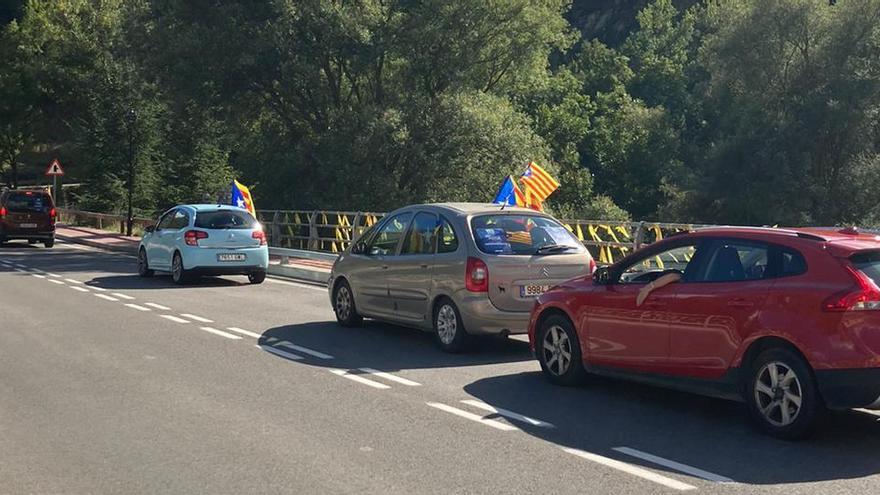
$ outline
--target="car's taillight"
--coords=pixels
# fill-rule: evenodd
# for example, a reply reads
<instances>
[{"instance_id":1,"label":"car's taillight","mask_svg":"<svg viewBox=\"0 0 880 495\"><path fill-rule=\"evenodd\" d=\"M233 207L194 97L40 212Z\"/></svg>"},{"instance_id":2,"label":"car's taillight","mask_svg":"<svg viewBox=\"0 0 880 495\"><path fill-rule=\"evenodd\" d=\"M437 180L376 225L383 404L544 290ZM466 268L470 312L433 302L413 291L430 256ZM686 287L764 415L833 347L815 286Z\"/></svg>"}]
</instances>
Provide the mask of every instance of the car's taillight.
<instances>
[{"instance_id":1,"label":"car's taillight","mask_svg":"<svg viewBox=\"0 0 880 495\"><path fill-rule=\"evenodd\" d=\"M853 277L859 287L855 290L849 290L837 293L831 296L824 301L822 305L823 310L829 312L861 311L872 310L880 310L880 290L875 283L866 276L851 266L844 267Z\"/></svg>"},{"instance_id":2,"label":"car's taillight","mask_svg":"<svg viewBox=\"0 0 880 495\"><path fill-rule=\"evenodd\" d=\"M592 274L596 271L597 267L597 265L594 259L590 258L589 267L589 273Z\"/></svg>"},{"instance_id":3,"label":"car's taillight","mask_svg":"<svg viewBox=\"0 0 880 495\"><path fill-rule=\"evenodd\" d=\"M489 282L489 273L487 265L480 259L472 257L467 258L466 275L466 289L471 292L488 292Z\"/></svg>"},{"instance_id":4,"label":"car's taillight","mask_svg":"<svg viewBox=\"0 0 880 495\"><path fill-rule=\"evenodd\" d=\"M6 207L0 207L0 219L5 219L5 218L7 215L7 211Z\"/></svg>"},{"instance_id":5,"label":"car's taillight","mask_svg":"<svg viewBox=\"0 0 880 495\"><path fill-rule=\"evenodd\" d=\"M184 237L185 243L190 246L198 246L198 241L201 239L205 239L209 237L208 233L203 231L197 230L190 230L184 233Z\"/></svg>"},{"instance_id":6,"label":"car's taillight","mask_svg":"<svg viewBox=\"0 0 880 495\"><path fill-rule=\"evenodd\" d=\"M50 218L53 220L56 218L57 214L57 212L55 208L54 207L50 209L49 214Z\"/></svg>"},{"instance_id":7,"label":"car's taillight","mask_svg":"<svg viewBox=\"0 0 880 495\"><path fill-rule=\"evenodd\" d=\"M265 232L261 231L253 231L252 233L252 237L253 239L257 239L260 241L260 245L266 245L267 243Z\"/></svg>"}]
</instances>

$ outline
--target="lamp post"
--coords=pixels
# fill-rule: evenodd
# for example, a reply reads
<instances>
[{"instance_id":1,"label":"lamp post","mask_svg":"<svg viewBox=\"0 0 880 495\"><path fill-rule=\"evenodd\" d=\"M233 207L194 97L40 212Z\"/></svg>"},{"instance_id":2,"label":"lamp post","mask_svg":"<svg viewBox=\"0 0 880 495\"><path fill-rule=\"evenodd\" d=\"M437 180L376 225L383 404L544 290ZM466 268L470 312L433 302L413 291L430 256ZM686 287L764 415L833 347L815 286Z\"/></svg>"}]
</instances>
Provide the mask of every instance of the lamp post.
<instances>
[{"instance_id":1,"label":"lamp post","mask_svg":"<svg viewBox=\"0 0 880 495\"><path fill-rule=\"evenodd\" d=\"M132 236L133 218L132 195L133 195L134 165L133 131L137 118L137 112L132 108L126 113L125 118L128 125L128 142L129 146L128 163L128 195L128 209L126 227L126 236Z\"/></svg>"}]
</instances>

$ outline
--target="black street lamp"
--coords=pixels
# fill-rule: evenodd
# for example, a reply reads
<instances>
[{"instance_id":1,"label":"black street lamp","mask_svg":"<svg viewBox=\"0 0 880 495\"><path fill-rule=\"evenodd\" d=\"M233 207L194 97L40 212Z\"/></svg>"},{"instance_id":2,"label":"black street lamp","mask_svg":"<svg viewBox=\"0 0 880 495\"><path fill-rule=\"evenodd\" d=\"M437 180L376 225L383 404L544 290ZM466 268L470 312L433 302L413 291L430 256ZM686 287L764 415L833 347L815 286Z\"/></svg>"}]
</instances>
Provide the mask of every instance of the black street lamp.
<instances>
[{"instance_id":1,"label":"black street lamp","mask_svg":"<svg viewBox=\"0 0 880 495\"><path fill-rule=\"evenodd\" d=\"M129 160L128 167L128 210L126 226L126 236L132 236L133 218L132 195L133 195L134 165L133 131L137 118L137 112L133 109L129 109L125 116L128 127Z\"/></svg>"}]
</instances>

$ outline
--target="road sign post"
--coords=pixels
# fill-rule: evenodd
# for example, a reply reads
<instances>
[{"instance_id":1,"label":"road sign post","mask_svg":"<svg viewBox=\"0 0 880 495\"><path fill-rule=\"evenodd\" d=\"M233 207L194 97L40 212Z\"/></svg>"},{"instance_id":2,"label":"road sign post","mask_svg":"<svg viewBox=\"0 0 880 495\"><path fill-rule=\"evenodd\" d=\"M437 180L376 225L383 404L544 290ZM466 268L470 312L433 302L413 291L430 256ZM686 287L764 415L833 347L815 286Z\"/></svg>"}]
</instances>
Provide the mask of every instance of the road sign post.
<instances>
[{"instance_id":1,"label":"road sign post","mask_svg":"<svg viewBox=\"0 0 880 495\"><path fill-rule=\"evenodd\" d=\"M55 157L49 164L45 173L46 176L53 176L53 185L52 192L53 200L54 204L58 205L58 177L64 175L64 171L59 160Z\"/></svg>"}]
</instances>

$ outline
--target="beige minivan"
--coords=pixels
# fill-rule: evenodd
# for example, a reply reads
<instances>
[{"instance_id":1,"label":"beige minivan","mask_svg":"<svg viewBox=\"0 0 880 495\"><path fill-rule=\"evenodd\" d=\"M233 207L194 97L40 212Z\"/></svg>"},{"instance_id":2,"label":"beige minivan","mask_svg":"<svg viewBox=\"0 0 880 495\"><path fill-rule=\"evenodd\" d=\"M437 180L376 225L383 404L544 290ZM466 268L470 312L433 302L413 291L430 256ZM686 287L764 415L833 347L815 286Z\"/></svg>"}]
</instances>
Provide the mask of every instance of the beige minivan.
<instances>
[{"instance_id":1,"label":"beige minivan","mask_svg":"<svg viewBox=\"0 0 880 495\"><path fill-rule=\"evenodd\" d=\"M332 305L339 323L345 326L358 325L367 317L434 332L441 349L456 353L466 347L470 335L502 335L526 333L529 317L535 298L554 285L572 278L590 275L596 266L589 252L567 228L549 215L528 209L490 204L446 203L408 206L394 211L362 235L334 264L328 286Z\"/></svg>"}]
</instances>

